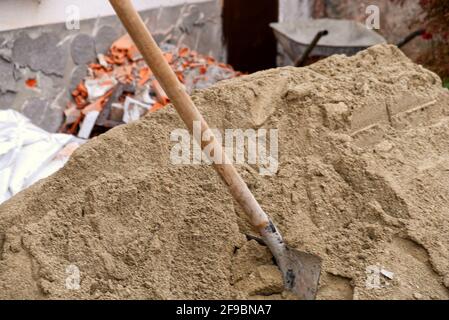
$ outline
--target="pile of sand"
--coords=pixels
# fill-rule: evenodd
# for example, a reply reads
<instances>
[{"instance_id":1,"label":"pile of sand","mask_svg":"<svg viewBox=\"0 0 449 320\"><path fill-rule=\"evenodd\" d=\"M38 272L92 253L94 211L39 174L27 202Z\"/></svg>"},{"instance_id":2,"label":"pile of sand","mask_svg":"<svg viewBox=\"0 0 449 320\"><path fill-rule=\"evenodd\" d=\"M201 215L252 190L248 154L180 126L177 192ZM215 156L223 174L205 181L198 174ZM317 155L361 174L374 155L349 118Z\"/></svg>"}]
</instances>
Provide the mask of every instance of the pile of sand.
<instances>
[{"instance_id":1,"label":"pile of sand","mask_svg":"<svg viewBox=\"0 0 449 320\"><path fill-rule=\"evenodd\" d=\"M318 298L353 299L428 298L449 299L449 96L437 76L410 61L397 49L391 46L376 46L353 57L335 56L308 67L274 69L222 83L194 95L194 100L211 126L219 128L279 128L280 168L275 176L262 177L255 166L242 166L238 168L264 209L271 215L290 245L319 255L324 259ZM184 127L173 109L169 108L129 125L119 127L91 141L77 151L63 170L0 205L0 298L163 298L292 298L283 292L281 278L267 249L244 235L253 233L240 208L235 204L218 176L210 166L171 165L169 159L171 145L169 134L173 129ZM79 268L81 279L79 290L69 290L65 283L73 274L70 264Z\"/></svg>"}]
</instances>

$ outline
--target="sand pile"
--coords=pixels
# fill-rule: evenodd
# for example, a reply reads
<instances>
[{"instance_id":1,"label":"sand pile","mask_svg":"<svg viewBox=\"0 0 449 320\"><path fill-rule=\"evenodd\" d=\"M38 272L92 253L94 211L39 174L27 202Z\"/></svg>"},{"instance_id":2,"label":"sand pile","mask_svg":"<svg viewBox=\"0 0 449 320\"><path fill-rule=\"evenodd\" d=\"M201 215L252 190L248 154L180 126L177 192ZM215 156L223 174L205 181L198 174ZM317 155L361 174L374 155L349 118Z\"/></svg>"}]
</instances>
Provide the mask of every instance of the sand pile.
<instances>
[{"instance_id":1,"label":"sand pile","mask_svg":"<svg viewBox=\"0 0 449 320\"><path fill-rule=\"evenodd\" d=\"M195 94L194 99L211 126L219 128L279 128L280 165L276 176L261 177L256 167L247 165L238 168L264 209L272 216L290 245L320 255L323 259L323 270L318 298L352 299L449 298L449 96L437 76L410 61L397 49L391 46L376 46L353 57L335 56L304 69L288 68L275 69L224 82ZM55 175L19 194L0 207L0 298L146 298L292 298L283 292L281 278L267 249L243 234L252 232L241 210L233 202L224 185L211 167L194 165L175 166L170 164L170 131L184 127L173 109L169 108L148 116L138 122L116 128L81 147L65 167ZM70 264L79 268L81 280L79 290L67 290L66 282L72 271L66 272Z\"/></svg>"}]
</instances>

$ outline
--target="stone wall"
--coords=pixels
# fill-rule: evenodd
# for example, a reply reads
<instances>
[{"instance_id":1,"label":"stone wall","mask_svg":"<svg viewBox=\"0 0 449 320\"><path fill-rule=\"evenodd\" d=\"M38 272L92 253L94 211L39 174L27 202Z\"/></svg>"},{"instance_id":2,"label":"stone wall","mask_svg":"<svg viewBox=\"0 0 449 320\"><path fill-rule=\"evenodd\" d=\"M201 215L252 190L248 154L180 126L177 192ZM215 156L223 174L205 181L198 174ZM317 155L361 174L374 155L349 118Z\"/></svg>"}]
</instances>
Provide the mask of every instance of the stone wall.
<instances>
[{"instance_id":1,"label":"stone wall","mask_svg":"<svg viewBox=\"0 0 449 320\"><path fill-rule=\"evenodd\" d=\"M87 63L95 61L97 54L106 52L113 41L125 32L117 18L112 16L81 21L80 30L68 30L64 23L0 32L0 109L12 108L21 112L30 118L37 125L51 132L57 132L63 120L63 110L71 97L70 93L87 73ZM201 3L159 8L141 12L143 19L150 29L158 42L166 42L187 46L202 53L211 55L219 59L224 59L224 51L222 43L221 8L219 1L210 1ZM28 79L35 79L38 84L34 87L27 85Z\"/></svg>"}]
</instances>

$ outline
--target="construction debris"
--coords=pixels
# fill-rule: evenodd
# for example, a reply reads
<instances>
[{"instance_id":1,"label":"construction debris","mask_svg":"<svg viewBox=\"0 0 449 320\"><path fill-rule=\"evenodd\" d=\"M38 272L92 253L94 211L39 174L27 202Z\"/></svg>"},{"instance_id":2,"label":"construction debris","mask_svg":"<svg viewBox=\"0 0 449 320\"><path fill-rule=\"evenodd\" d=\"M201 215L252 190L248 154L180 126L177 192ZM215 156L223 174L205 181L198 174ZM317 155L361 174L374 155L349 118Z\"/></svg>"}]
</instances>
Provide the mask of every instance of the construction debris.
<instances>
[{"instance_id":1,"label":"construction debris","mask_svg":"<svg viewBox=\"0 0 449 320\"><path fill-rule=\"evenodd\" d=\"M393 280L394 276L394 273L385 269L381 269L380 272L382 275L391 280Z\"/></svg>"},{"instance_id":2,"label":"construction debris","mask_svg":"<svg viewBox=\"0 0 449 320\"><path fill-rule=\"evenodd\" d=\"M78 135L79 138L88 139L100 113L100 111L96 110L92 110L87 113L86 114L79 130Z\"/></svg>"},{"instance_id":3,"label":"construction debris","mask_svg":"<svg viewBox=\"0 0 449 320\"><path fill-rule=\"evenodd\" d=\"M97 55L97 63L91 63L88 67L88 76L81 81L72 93L73 101L68 104L65 114L66 119L60 131L75 134L82 129L81 137L89 138L95 126L101 126L107 128L137 120L148 112L155 112L170 103L166 94L143 59L137 48L127 33L113 43L108 53ZM222 80L238 77L242 73L234 71L231 66L218 62L212 57L202 55L186 47L177 48L175 45L163 44L162 48L166 59L176 73L179 79L184 85L188 93L192 93L196 89L204 89ZM114 90L120 85L129 85L128 91L123 91L118 95L113 95ZM106 106L111 98L115 101ZM106 118L103 111L108 108ZM102 120L94 120L95 116ZM35 85L30 81L29 86ZM82 123L88 121L87 125ZM95 112L88 117L91 112Z\"/></svg>"}]
</instances>

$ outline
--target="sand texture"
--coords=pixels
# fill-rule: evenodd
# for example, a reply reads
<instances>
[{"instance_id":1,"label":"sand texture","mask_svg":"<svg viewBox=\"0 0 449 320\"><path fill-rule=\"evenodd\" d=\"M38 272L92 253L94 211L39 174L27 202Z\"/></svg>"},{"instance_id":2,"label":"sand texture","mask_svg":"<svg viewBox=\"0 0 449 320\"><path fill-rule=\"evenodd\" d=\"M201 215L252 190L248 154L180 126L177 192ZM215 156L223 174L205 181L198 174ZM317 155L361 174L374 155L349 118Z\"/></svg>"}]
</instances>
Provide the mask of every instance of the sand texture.
<instances>
[{"instance_id":1,"label":"sand texture","mask_svg":"<svg viewBox=\"0 0 449 320\"><path fill-rule=\"evenodd\" d=\"M270 70L223 82L194 94L194 100L212 128L279 128L279 170L275 176L260 176L255 165L239 165L238 169L262 206L273 219L290 246L322 256L323 264L318 299L449 299L449 93L436 75L414 64L393 46L379 45L351 57L334 56L305 68L288 67ZM0 206L0 298L67 299L197 299L261 298L288 299L294 298L283 291L282 280L267 248L244 236L254 233L242 211L232 199L224 184L209 165L171 165L169 157L173 143L168 139L172 130L184 127L174 109L169 107L128 125L118 127L82 146L62 170L17 195ZM79 290L66 289L66 267L74 264L80 271L81 281ZM377 289L367 285L369 266L389 272L381 274Z\"/></svg>"}]
</instances>

